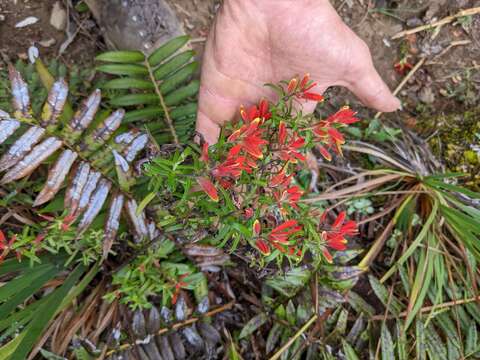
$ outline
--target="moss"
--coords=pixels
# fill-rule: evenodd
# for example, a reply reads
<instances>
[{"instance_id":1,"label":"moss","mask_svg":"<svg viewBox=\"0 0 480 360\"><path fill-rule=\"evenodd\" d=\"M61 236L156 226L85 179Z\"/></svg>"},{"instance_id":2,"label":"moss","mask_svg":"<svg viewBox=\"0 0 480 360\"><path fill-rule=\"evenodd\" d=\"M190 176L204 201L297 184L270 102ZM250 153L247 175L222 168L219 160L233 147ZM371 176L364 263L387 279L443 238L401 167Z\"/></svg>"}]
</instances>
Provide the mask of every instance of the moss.
<instances>
[{"instance_id":1,"label":"moss","mask_svg":"<svg viewBox=\"0 0 480 360\"><path fill-rule=\"evenodd\" d=\"M418 122L420 129L423 133L434 133L429 142L432 149L435 155L442 160L450 171L467 173L470 175L466 179L466 185L476 190L480 190L480 106L461 113L452 113L454 114L428 116L422 115Z\"/></svg>"}]
</instances>

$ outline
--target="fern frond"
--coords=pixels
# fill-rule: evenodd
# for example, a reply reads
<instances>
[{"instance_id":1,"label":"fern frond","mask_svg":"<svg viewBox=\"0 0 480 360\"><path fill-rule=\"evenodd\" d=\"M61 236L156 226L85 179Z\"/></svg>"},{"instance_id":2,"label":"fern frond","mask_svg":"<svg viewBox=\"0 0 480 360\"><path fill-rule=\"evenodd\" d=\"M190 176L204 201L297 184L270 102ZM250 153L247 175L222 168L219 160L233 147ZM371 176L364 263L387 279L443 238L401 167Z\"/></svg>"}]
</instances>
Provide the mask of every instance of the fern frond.
<instances>
[{"instance_id":1,"label":"fern frond","mask_svg":"<svg viewBox=\"0 0 480 360\"><path fill-rule=\"evenodd\" d=\"M49 159L54 158L54 162L50 167L46 182L34 201L33 206L37 207L51 201L58 194L66 179L70 177L65 193L64 204L70 221L78 220L78 236L88 229L104 207L110 197L105 227L105 237L104 254L106 256L117 233L122 209L131 223L134 235L137 240L155 237L155 225L146 220L144 213L137 211L137 202L127 193L128 189L116 180L118 174L120 179L128 183L132 182L130 166L137 156L148 144L148 135L135 131L117 134L125 114L123 109L114 111L101 121L95 121L101 101L101 90L94 91L83 103L68 123L64 124L60 120L67 102L68 84L62 79L54 81L38 121L32 109L28 87L20 74L12 65L9 71L13 97L13 118L6 112L0 112L0 145L18 133L25 130L0 154L0 172L4 172L0 184L4 185L27 177L32 174ZM97 126L90 126L96 122Z\"/></svg>"},{"instance_id":2,"label":"fern frond","mask_svg":"<svg viewBox=\"0 0 480 360\"><path fill-rule=\"evenodd\" d=\"M158 125L157 120L152 128L151 124L145 124L159 143L170 142L178 143L188 141L193 133L195 118L197 110L196 98L200 85L198 80L192 79L198 68L198 63L193 60L195 53L191 50L182 50L188 42L188 36L181 36L171 40L156 50L148 57L138 51L113 51L104 53L95 58L101 63L96 70L118 77L108 81L101 86L104 90L114 91L109 101L112 107L124 106L127 110L123 122L146 122L151 119L158 118L163 120L162 125Z\"/></svg>"}]
</instances>

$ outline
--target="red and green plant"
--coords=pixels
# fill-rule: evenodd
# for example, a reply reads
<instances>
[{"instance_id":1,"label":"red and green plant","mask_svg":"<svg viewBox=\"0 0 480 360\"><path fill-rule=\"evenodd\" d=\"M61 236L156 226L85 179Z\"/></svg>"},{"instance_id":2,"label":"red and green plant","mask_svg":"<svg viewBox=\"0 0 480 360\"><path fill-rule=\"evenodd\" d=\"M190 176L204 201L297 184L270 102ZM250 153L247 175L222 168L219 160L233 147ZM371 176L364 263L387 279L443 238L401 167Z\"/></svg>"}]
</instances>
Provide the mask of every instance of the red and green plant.
<instances>
[{"instance_id":1,"label":"red and green plant","mask_svg":"<svg viewBox=\"0 0 480 360\"><path fill-rule=\"evenodd\" d=\"M210 245L223 247L228 244L229 251L235 251L240 245L252 261L262 264L275 260L280 265L284 259L296 264L310 252L313 261L332 260L330 249L346 250L346 237L356 235L356 225L354 221L346 221L344 212L340 214L334 222L328 223L329 215L321 208L302 201L307 192L306 187L298 178L297 173L307 167L306 161L309 152L317 151L328 161L335 155L342 155L342 145L346 142L341 129L358 121L355 112L346 106L325 119L318 120L297 110L304 100L323 100L322 96L310 91L315 85L306 74L302 79L295 78L278 86L272 85L280 99L276 104L263 100L257 105L240 109L240 120L224 127L218 143L210 145L200 140L200 147L196 153L190 147L168 159L157 158L145 167L151 179L151 194L156 194L157 204L176 203L167 211L159 205L158 210L163 220L158 224L160 228L167 229L171 226L184 232L195 229L207 229L204 242ZM155 196L150 195L146 197L150 202Z\"/></svg>"}]
</instances>

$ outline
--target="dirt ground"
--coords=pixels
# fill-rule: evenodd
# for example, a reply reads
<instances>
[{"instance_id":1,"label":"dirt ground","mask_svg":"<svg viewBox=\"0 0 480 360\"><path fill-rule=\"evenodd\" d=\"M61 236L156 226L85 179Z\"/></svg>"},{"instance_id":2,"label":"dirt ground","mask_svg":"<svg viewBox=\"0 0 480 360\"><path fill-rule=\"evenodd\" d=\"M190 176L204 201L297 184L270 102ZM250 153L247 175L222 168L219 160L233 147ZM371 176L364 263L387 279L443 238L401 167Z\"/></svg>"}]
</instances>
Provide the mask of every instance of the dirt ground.
<instances>
[{"instance_id":1,"label":"dirt ground","mask_svg":"<svg viewBox=\"0 0 480 360\"><path fill-rule=\"evenodd\" d=\"M392 35L402 30L434 21L456 13L461 9L478 6L478 1L468 0L425 0L421 1L403 0L334 0L333 3L346 23L350 25L369 45L377 68L382 76L392 89L396 87L405 75L394 69L394 65L402 60L413 66L423 56L427 56L427 61L398 94L406 104L405 110L400 117L411 125L415 125L417 116L427 113L450 112L455 109L461 111L478 105L480 82L480 15L460 19L435 31L429 30L397 40L391 40ZM53 5L57 0L0 0L0 53L4 60L27 59L27 50L30 45L36 44L43 58L59 57L65 63L91 64L95 54L106 48L102 38L101 29L88 11L80 13L71 6L69 13L70 33L55 29L50 23ZM194 45L201 57L203 44L214 15L221 2L217 0L171 0L171 4L183 23L185 30L194 40ZM21 21L31 16L38 18L38 22L22 28L14 27ZM355 106L355 100L342 90L337 98L344 102L347 97ZM65 10L68 3L74 6L78 5L79 1L64 0L59 2ZM62 54L58 51L68 43L68 47Z\"/></svg>"}]
</instances>

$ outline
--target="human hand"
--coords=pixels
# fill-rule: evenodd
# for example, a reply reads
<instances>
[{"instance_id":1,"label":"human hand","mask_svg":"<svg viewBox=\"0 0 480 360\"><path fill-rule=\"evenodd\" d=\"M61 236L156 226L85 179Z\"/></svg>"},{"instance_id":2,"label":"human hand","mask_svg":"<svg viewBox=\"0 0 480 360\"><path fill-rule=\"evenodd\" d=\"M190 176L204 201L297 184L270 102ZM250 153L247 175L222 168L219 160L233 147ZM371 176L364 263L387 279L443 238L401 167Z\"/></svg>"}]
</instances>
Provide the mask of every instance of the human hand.
<instances>
[{"instance_id":1,"label":"human hand","mask_svg":"<svg viewBox=\"0 0 480 360\"><path fill-rule=\"evenodd\" d=\"M202 70L197 125L197 131L202 134L207 142L211 144L217 141L221 125L234 117L239 105L248 105L257 101L263 97L270 98L274 95L271 89L264 86L265 83L275 83L307 72L318 85L312 91L323 93L328 86L337 85L348 87L365 105L383 112L394 111L400 107L400 101L395 98L374 68L368 47L349 27L344 24L328 0L225 0L217 16L208 38L205 50ZM307 100L303 106L304 112L312 112L317 104Z\"/></svg>"}]
</instances>

